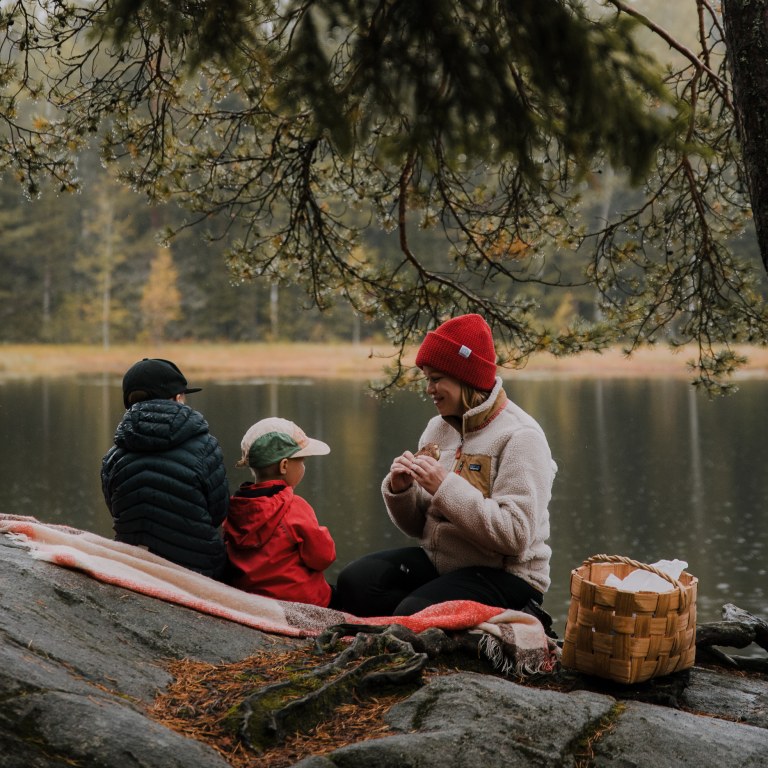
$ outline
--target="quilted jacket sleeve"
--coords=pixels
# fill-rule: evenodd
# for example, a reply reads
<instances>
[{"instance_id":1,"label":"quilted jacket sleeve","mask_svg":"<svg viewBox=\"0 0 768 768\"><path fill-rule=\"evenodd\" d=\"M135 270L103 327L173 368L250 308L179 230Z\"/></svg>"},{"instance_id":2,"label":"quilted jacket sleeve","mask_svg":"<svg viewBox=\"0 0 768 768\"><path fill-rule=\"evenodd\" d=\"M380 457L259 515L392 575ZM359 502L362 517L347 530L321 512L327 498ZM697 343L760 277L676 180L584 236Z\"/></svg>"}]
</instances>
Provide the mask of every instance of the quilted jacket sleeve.
<instances>
[{"instance_id":1,"label":"quilted jacket sleeve","mask_svg":"<svg viewBox=\"0 0 768 768\"><path fill-rule=\"evenodd\" d=\"M222 452L216 438L210 436L203 459L203 473L205 494L207 498L208 508L212 523L216 527L220 526L226 517L229 503L229 489Z\"/></svg>"}]
</instances>

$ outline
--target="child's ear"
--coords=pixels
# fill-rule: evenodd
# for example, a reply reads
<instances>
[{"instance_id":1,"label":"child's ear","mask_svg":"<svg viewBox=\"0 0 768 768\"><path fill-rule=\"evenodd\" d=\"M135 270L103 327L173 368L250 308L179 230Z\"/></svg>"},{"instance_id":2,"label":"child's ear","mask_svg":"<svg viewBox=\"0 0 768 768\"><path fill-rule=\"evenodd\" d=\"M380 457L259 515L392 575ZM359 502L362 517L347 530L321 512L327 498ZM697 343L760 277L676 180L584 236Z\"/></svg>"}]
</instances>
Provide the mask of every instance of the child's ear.
<instances>
[{"instance_id":1,"label":"child's ear","mask_svg":"<svg viewBox=\"0 0 768 768\"><path fill-rule=\"evenodd\" d=\"M280 474L284 475L287 473L288 459L284 458L280 461L279 466Z\"/></svg>"}]
</instances>

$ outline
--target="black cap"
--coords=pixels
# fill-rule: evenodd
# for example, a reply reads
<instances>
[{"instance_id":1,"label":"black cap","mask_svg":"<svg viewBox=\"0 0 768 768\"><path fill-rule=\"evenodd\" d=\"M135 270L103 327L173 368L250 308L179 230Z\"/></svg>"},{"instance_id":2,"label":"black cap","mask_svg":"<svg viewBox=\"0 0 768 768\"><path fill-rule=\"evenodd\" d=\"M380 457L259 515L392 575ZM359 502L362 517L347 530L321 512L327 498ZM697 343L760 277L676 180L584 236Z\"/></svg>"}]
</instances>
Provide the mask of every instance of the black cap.
<instances>
[{"instance_id":1,"label":"black cap","mask_svg":"<svg viewBox=\"0 0 768 768\"><path fill-rule=\"evenodd\" d=\"M176 365L169 360L145 358L134 364L125 374L123 380L123 391L125 408L129 407L129 396L132 392L141 391L146 392L151 398L168 399L172 398L179 394L187 394L201 391L201 387L191 388L187 386L187 380Z\"/></svg>"}]
</instances>

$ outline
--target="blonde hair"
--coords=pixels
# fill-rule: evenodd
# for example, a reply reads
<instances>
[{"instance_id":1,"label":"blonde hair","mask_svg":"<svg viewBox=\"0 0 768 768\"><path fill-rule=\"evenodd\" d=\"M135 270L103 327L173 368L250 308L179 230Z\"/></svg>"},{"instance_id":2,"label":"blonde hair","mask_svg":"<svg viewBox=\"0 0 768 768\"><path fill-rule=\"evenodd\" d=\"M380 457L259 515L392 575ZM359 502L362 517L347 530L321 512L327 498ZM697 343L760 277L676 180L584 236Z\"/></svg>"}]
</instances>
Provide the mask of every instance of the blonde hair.
<instances>
[{"instance_id":1,"label":"blonde hair","mask_svg":"<svg viewBox=\"0 0 768 768\"><path fill-rule=\"evenodd\" d=\"M475 388L461 380L461 403L465 413L466 412L480 405L487 400L490 393L489 391L481 390Z\"/></svg>"}]
</instances>

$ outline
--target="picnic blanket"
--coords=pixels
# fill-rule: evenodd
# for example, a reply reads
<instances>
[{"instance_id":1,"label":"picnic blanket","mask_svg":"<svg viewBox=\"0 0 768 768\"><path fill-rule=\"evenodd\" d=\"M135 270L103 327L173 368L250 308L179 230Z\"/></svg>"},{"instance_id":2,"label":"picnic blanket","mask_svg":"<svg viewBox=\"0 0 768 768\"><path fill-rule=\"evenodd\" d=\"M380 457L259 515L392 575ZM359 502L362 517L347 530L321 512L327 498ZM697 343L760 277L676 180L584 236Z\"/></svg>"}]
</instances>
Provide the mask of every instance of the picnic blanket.
<instances>
[{"instance_id":1,"label":"picnic blanket","mask_svg":"<svg viewBox=\"0 0 768 768\"><path fill-rule=\"evenodd\" d=\"M310 605L277 600L236 589L172 563L143 549L71 527L41 522L32 517L0 514L0 532L25 546L33 558L80 571L100 581L207 614L239 623L264 632L296 637L313 637L338 624L355 623L379 626L399 624L416 633L435 627L447 632L482 632L480 648L502 671L520 676L552 671L557 664L559 649L546 635L540 621L526 613L493 607L470 601L454 601L441 603L409 616L358 618L346 613Z\"/></svg>"}]
</instances>

